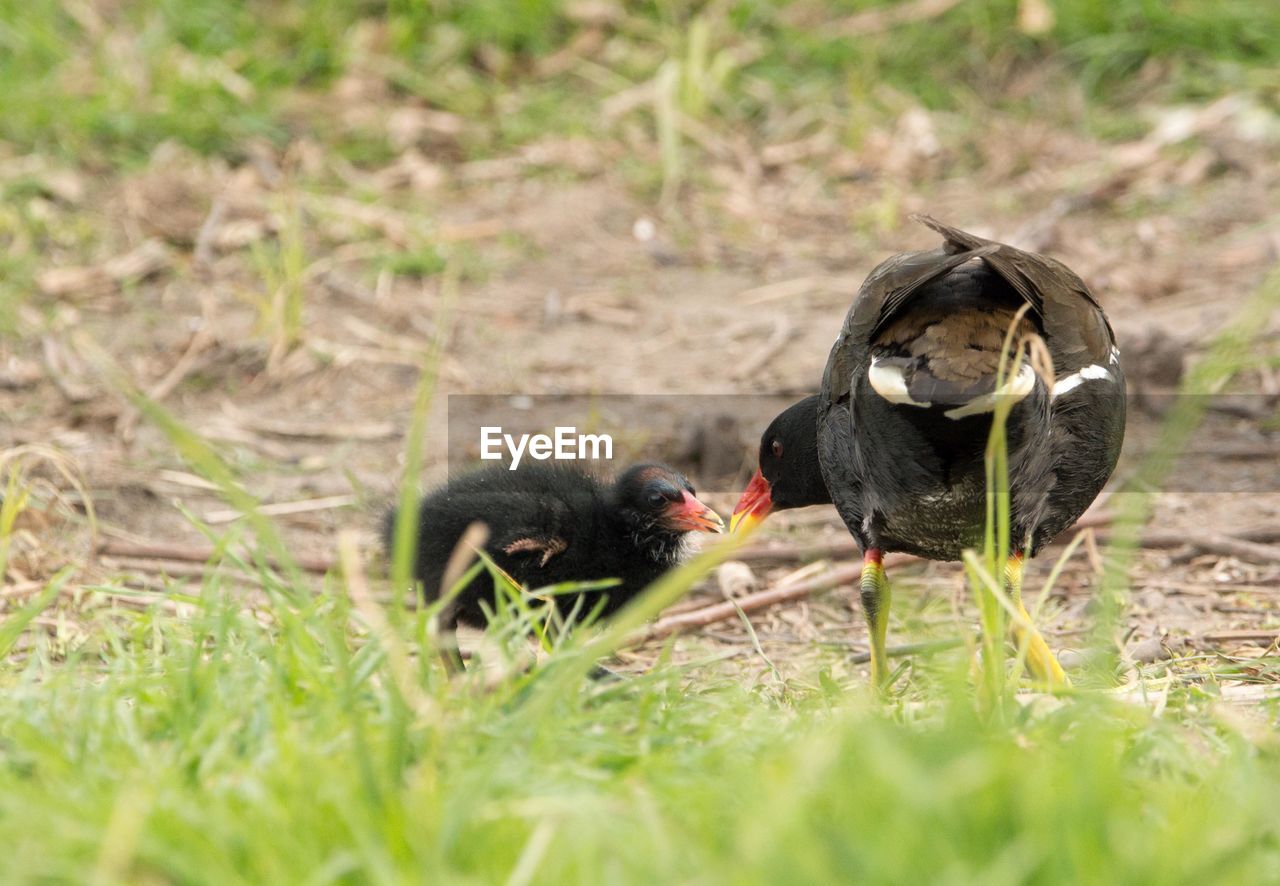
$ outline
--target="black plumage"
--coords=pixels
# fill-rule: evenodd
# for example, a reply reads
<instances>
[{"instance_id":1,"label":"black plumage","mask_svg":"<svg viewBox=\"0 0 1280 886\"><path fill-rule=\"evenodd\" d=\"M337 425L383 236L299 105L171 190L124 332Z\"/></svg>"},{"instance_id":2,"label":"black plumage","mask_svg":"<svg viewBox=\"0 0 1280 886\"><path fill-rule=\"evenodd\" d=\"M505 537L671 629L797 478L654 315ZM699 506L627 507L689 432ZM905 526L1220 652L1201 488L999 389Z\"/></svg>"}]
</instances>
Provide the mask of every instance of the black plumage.
<instances>
[{"instance_id":1,"label":"black plumage","mask_svg":"<svg viewBox=\"0 0 1280 886\"><path fill-rule=\"evenodd\" d=\"M1114 469L1124 435L1125 388L1113 334L1100 306L1080 278L1059 261L975 236L922 216L920 220L945 238L941 248L892 256L871 272L851 306L827 364L819 394L801 401L779 415L761 437L760 469L736 509L734 524L758 522L769 510L833 502L872 569L885 551L901 551L951 561L981 541L986 511L984 456L996 396L1016 399L1007 423L1011 501L1011 543L1019 555L1011 574L1018 575L1022 558L1071 525L1095 498ZM1010 366L998 391L997 376L1005 336L1017 320L1011 339L1049 357ZM864 573L863 596L874 633L883 631L881 596L888 593L881 574ZM1028 663L1051 681L1063 676L1036 633Z\"/></svg>"},{"instance_id":2,"label":"black plumage","mask_svg":"<svg viewBox=\"0 0 1280 886\"><path fill-rule=\"evenodd\" d=\"M418 509L418 539L414 569L428 603L439 598L448 561L469 526L481 522L489 531L482 549L500 569L529 590L561 583L619 579L621 583L602 589L555 596L555 605L561 613L597 611L606 616L618 610L658 577L686 558L690 531L720 532L724 523L696 497L692 486L684 476L662 465L644 464L628 468L610 485L568 466L534 464L512 471L498 465L455 477L423 498ZM486 570L459 593L443 620L448 628L459 622L481 626L495 607L493 579ZM386 524L388 545L395 518L392 514Z\"/></svg>"}]
</instances>

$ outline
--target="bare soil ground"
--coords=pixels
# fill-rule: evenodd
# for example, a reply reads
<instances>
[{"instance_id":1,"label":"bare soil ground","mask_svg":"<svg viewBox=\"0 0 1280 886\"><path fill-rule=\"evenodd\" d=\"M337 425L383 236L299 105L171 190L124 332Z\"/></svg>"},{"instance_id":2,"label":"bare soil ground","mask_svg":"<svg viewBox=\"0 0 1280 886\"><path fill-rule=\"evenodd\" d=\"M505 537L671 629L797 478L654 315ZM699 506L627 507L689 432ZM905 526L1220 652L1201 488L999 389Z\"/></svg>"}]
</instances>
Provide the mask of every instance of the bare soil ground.
<instances>
[{"instance_id":1,"label":"bare soil ground","mask_svg":"<svg viewBox=\"0 0 1280 886\"><path fill-rule=\"evenodd\" d=\"M133 381L216 447L264 505L298 505L275 518L300 557L331 557L338 529L357 526L372 552L378 516L394 495L423 352L442 320L444 274L415 275L402 256L435 250L460 275L455 317L429 426L427 483L443 477L446 395L576 393L665 394L801 393L817 385L833 335L862 276L888 253L931 245L931 233L905 221L915 211L1058 256L1089 281L1113 320L1137 385L1166 388L1256 289L1280 256L1280 176L1276 138L1247 103L1228 98L1208 107L1153 110L1147 135L1119 146L1036 122L991 116L981 127L914 109L855 152L809 135L774 144L709 142L678 196L664 204L644 197L624 162L646 148L617 142L548 141L500 159L453 164L446 145L413 145L385 169L357 170L301 139L282 155L264 148L235 167L163 147L146 170L105 180L34 158L4 161L0 177L23 175L43 184L28 200L52 231L36 294L17 311L21 337L0 343L0 450L32 446L54 449L94 503L99 544L106 539L193 545L206 541L184 512L225 530L235 513L188 468L163 433L128 407L85 347L85 337L103 347ZM1190 458L1158 497L1151 527L1187 540L1142 550L1121 640L1142 659L1168 656L1148 640L1164 637L1188 671L1218 655L1253 659L1274 650L1280 631L1280 559L1224 555L1195 545L1205 531L1242 535L1277 551L1280 499L1276 406L1280 317L1259 331L1263 359L1236 380L1244 407L1211 411ZM76 570L59 605L38 623L72 645L93 640L77 627L76 613L151 603L178 584L197 589L199 567L168 560L104 555L94 549L79 492L39 453L18 453L41 483L14 539L3 605L9 608L65 564ZM751 616L761 651L783 676L804 676L816 660L855 670L866 636L849 587ZM956 619L971 619L958 565L918 564L898 569L892 644L956 635ZM1041 616L1052 646L1077 647L1088 625L1099 563L1086 544L1071 561ZM767 672L740 620L681 637L674 653L684 659L726 654ZM286 346L261 316L277 266L303 294L300 337ZM771 519L766 534L802 544L845 537L832 511ZM1160 419L1135 403L1121 478L1131 472ZM756 588L788 579L800 562L753 563ZM724 513L732 507L732 478L700 478L693 474ZM681 460L679 439L651 438L645 456ZM300 236L301 259L291 273L275 245ZM760 427L734 431L746 467ZM628 654L637 667L655 659L661 643ZM1048 572L1046 556L1027 575L1030 589ZM711 581L698 598L715 601L722 591Z\"/></svg>"}]
</instances>

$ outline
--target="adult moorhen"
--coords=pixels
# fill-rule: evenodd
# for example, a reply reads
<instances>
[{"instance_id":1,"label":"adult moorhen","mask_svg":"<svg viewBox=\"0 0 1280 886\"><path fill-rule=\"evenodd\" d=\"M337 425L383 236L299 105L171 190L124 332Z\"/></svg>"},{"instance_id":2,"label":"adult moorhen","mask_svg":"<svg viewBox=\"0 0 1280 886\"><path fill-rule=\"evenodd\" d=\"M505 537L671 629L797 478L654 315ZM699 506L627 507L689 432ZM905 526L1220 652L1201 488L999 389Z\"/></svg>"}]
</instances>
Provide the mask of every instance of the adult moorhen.
<instances>
[{"instance_id":1,"label":"adult moorhen","mask_svg":"<svg viewBox=\"0 0 1280 886\"><path fill-rule=\"evenodd\" d=\"M1112 330L1101 308L1080 278L1059 261L969 234L928 217L916 218L945 238L940 248L891 256L871 272L853 302L827 362L820 393L797 402L775 418L761 438L758 470L738 503L730 524L733 531L759 523L770 511L832 502L864 553L861 596L871 638L873 679L881 686L888 676L885 640L890 595L882 564L883 552L899 551L939 560L958 560L965 548L981 545L986 517L984 456L997 397L1016 398L1007 422L1012 554L1005 572L1010 594L1024 617L1020 585L1023 558L1073 524L1095 498L1114 469L1125 433L1125 387ZM1034 676L1053 685L1069 682L1037 630L1014 625L1016 639L1027 644L1027 663ZM1022 358L997 389L997 373L1009 330L1015 342L1043 341L1052 363Z\"/></svg>"}]
</instances>

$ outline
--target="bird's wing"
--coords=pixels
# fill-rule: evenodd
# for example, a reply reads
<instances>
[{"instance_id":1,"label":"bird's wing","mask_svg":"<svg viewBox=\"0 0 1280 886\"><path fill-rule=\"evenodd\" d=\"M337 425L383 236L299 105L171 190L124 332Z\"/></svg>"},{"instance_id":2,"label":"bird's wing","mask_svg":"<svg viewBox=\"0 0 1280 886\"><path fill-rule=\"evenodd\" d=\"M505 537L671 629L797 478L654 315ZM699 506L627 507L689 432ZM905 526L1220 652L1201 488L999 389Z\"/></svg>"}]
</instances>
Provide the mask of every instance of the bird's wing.
<instances>
[{"instance_id":1,"label":"bird's wing","mask_svg":"<svg viewBox=\"0 0 1280 886\"><path fill-rule=\"evenodd\" d=\"M828 360L823 387L828 403L837 403L849 395L854 375L865 370L868 345L910 304L912 297L932 282L974 259L980 259L994 272L1003 278L1029 305L1034 318L1044 330L1057 373L1066 375L1087 365L1108 361L1115 337L1096 299L1076 274L1056 260L962 231L925 215L915 215L915 219L943 236L944 245L932 250L902 253L886 259L869 274L852 304Z\"/></svg>"},{"instance_id":2,"label":"bird's wing","mask_svg":"<svg viewBox=\"0 0 1280 886\"><path fill-rule=\"evenodd\" d=\"M1090 364L1106 361L1114 342L1114 335L1100 305L1083 280L1068 267L1055 259L976 236L945 224L927 215L915 215L914 219L942 235L946 241L942 249L974 256L974 250L995 246L994 250L982 256L984 262L1028 302L1043 329L1057 370L1069 372Z\"/></svg>"},{"instance_id":3,"label":"bird's wing","mask_svg":"<svg viewBox=\"0 0 1280 886\"><path fill-rule=\"evenodd\" d=\"M485 548L499 563L505 561L518 571L533 567L542 568L569 548L574 536L575 508L563 498L564 492L535 481L543 479L536 471L498 479L520 486L472 494L465 498L465 506L476 516L482 516L491 533Z\"/></svg>"},{"instance_id":4,"label":"bird's wing","mask_svg":"<svg viewBox=\"0 0 1280 886\"><path fill-rule=\"evenodd\" d=\"M824 375L822 391L827 403L836 404L848 396L855 376L865 362L867 345L903 308L921 288L974 258L988 254L999 247L993 244L976 250L958 253L948 252L943 248L898 254L885 260L868 275L847 314L843 325L830 354Z\"/></svg>"},{"instance_id":5,"label":"bird's wing","mask_svg":"<svg viewBox=\"0 0 1280 886\"><path fill-rule=\"evenodd\" d=\"M834 404L820 414L818 434L818 457L824 480L832 497L832 501L846 526L862 548L869 546L863 523L864 508L862 500L861 477L853 443L854 429L848 404Z\"/></svg>"},{"instance_id":6,"label":"bird's wing","mask_svg":"<svg viewBox=\"0 0 1280 886\"><path fill-rule=\"evenodd\" d=\"M1043 317L1045 294L1062 286L1065 281L1060 278L1064 275L1075 277L1064 265L1036 254L1028 253L1011 246L977 236L945 224L927 215L917 214L912 218L944 236L944 251L974 256L980 249L985 263L1009 283L1020 296L1031 305L1031 311L1038 317Z\"/></svg>"},{"instance_id":7,"label":"bird's wing","mask_svg":"<svg viewBox=\"0 0 1280 886\"><path fill-rule=\"evenodd\" d=\"M930 283L948 274L959 266L975 258L984 258L994 254L999 248L998 244L988 244L975 249L951 253L942 248L924 252L906 253L891 258L875 269L864 284L857 302L867 302L863 308L864 316L874 311L875 321L870 330L868 340L874 339L886 326L894 320L915 294Z\"/></svg>"},{"instance_id":8,"label":"bird's wing","mask_svg":"<svg viewBox=\"0 0 1280 886\"><path fill-rule=\"evenodd\" d=\"M498 546L508 556L528 556L537 560L539 567L544 567L555 557L563 553L568 547L567 540L557 535L550 535L543 533L517 531L509 534L501 540Z\"/></svg>"}]
</instances>

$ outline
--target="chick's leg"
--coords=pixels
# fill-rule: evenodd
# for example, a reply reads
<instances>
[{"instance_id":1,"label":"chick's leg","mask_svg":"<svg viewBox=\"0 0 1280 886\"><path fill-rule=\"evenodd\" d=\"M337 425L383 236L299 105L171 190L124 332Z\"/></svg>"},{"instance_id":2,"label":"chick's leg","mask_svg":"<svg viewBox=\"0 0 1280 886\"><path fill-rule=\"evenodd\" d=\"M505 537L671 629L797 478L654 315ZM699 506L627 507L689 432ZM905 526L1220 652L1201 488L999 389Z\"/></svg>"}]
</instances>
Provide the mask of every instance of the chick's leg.
<instances>
[{"instance_id":1,"label":"chick's leg","mask_svg":"<svg viewBox=\"0 0 1280 886\"><path fill-rule=\"evenodd\" d=\"M1014 622L1011 626L1013 637L1020 650L1026 646L1026 664L1033 677L1052 687L1070 686L1070 681L1040 633L1031 623L1031 619L1022 601L1022 583L1024 560L1022 552L1016 552L1008 558L1005 571L1005 582L1007 591L1018 612L1026 619L1025 623Z\"/></svg>"},{"instance_id":2,"label":"chick's leg","mask_svg":"<svg viewBox=\"0 0 1280 886\"><path fill-rule=\"evenodd\" d=\"M466 668L459 645L457 633L458 619L455 606L450 605L445 612L437 616L438 646L438 653L442 664L448 676L452 677L465 672Z\"/></svg>"}]
</instances>

